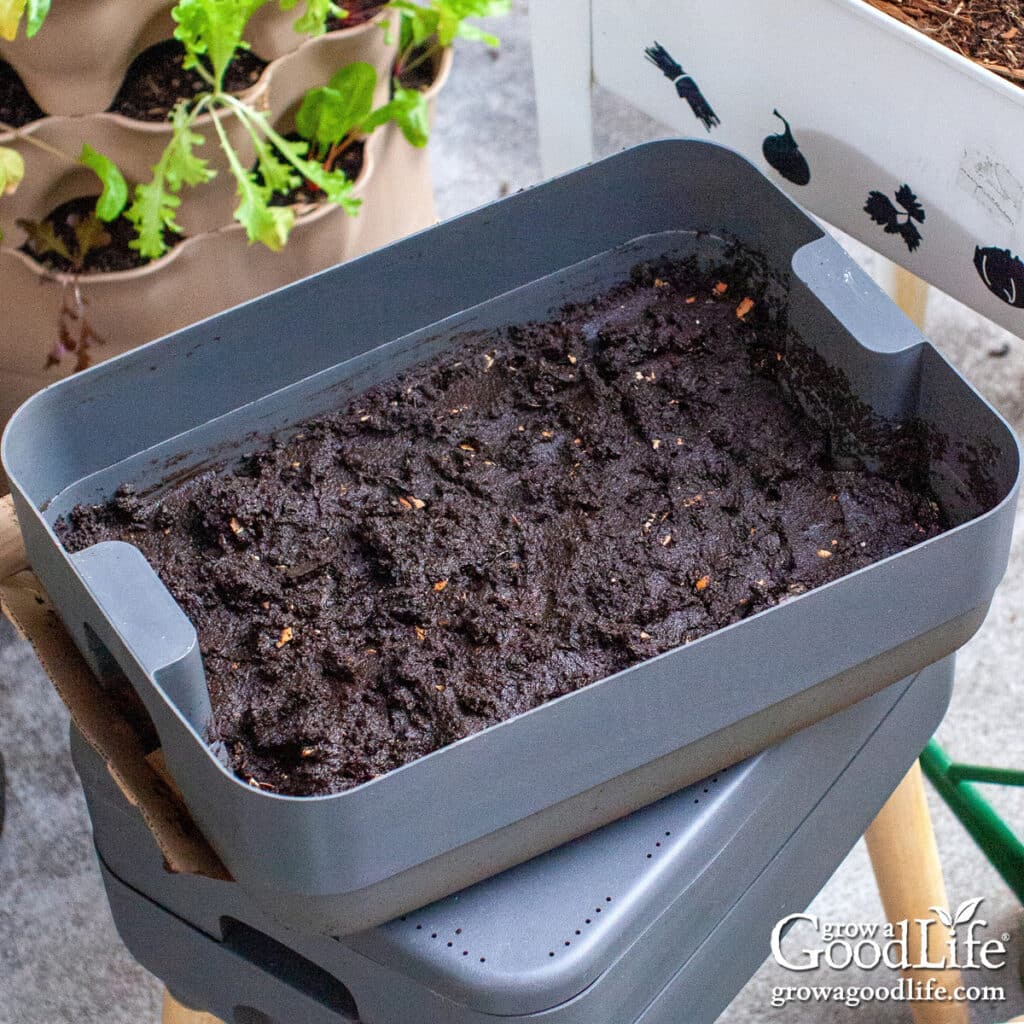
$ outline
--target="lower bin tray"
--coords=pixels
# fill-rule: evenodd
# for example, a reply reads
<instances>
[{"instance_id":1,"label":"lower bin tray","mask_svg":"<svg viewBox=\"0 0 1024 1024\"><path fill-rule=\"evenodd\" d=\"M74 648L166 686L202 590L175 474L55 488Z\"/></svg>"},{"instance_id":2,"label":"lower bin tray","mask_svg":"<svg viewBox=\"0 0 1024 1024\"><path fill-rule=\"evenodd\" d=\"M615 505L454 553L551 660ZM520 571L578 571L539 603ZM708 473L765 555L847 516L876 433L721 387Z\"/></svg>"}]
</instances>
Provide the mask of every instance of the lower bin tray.
<instances>
[{"instance_id":1,"label":"lower bin tray","mask_svg":"<svg viewBox=\"0 0 1024 1024\"><path fill-rule=\"evenodd\" d=\"M951 694L953 659L948 659L747 761L590 835L426 908L362 934L336 940L289 929L267 918L239 885L167 873L139 814L129 806L93 752L76 739L73 752L86 794L114 918L130 951L183 1002L232 1022L327 1024L477 1024L542 1020L547 1024L710 1023L766 957L774 921L806 906L865 828L940 722Z\"/></svg>"}]
</instances>

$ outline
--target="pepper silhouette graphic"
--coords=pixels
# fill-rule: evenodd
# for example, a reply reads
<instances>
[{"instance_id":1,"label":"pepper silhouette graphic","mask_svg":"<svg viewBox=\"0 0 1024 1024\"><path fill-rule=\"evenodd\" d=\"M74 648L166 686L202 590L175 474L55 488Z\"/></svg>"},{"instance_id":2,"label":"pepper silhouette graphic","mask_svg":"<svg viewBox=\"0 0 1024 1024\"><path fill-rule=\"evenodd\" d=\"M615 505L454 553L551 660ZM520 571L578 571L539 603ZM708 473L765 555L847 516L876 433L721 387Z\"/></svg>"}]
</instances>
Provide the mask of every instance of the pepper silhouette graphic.
<instances>
[{"instance_id":1,"label":"pepper silhouette graphic","mask_svg":"<svg viewBox=\"0 0 1024 1024\"><path fill-rule=\"evenodd\" d=\"M988 289L1001 300L1014 307L1024 308L1024 263L1009 250L992 247L975 247L974 264L980 276Z\"/></svg>"},{"instance_id":2,"label":"pepper silhouette graphic","mask_svg":"<svg viewBox=\"0 0 1024 1024\"><path fill-rule=\"evenodd\" d=\"M687 101L693 113L704 125L709 132L715 126L721 124L720 120L705 98L696 82L665 49L661 44L655 42L653 46L645 49L645 54L648 60L661 70L663 74L673 82L679 97Z\"/></svg>"},{"instance_id":3,"label":"pepper silhouette graphic","mask_svg":"<svg viewBox=\"0 0 1024 1024\"><path fill-rule=\"evenodd\" d=\"M775 109L772 114L783 122L784 133L770 135L765 138L762 147L763 154L767 162L783 177L794 184L802 186L809 184L811 176L809 165L792 134L788 120Z\"/></svg>"},{"instance_id":4,"label":"pepper silhouette graphic","mask_svg":"<svg viewBox=\"0 0 1024 1024\"><path fill-rule=\"evenodd\" d=\"M914 222L923 223L925 219L925 212L914 193L907 184L902 184L895 194L897 202L902 209L898 209L886 195L878 191L871 191L864 208L874 222L885 227L885 233L900 234L911 253L915 251L923 239Z\"/></svg>"}]
</instances>

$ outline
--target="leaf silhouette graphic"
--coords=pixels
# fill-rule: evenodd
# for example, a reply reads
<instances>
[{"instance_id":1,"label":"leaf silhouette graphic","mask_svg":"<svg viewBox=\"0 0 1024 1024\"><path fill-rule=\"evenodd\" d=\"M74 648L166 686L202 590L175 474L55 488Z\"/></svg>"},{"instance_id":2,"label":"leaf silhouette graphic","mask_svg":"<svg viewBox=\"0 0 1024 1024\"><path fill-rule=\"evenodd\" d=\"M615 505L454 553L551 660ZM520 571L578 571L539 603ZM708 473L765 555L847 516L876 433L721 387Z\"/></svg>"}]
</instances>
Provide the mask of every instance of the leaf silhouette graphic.
<instances>
[{"instance_id":1,"label":"leaf silhouette graphic","mask_svg":"<svg viewBox=\"0 0 1024 1024\"><path fill-rule=\"evenodd\" d=\"M874 222L885 227L891 233L896 231L898 224L898 212L896 208L886 195L878 191L871 191L864 208Z\"/></svg>"},{"instance_id":2,"label":"leaf silhouette graphic","mask_svg":"<svg viewBox=\"0 0 1024 1024\"><path fill-rule=\"evenodd\" d=\"M925 219L925 211L908 185L904 184L896 191L896 199L902 209L894 205L887 195L877 190L870 191L864 210L875 223L883 226L886 233L901 235L909 251L913 252L921 245L922 237L914 222L922 223Z\"/></svg>"},{"instance_id":3,"label":"leaf silhouette graphic","mask_svg":"<svg viewBox=\"0 0 1024 1024\"><path fill-rule=\"evenodd\" d=\"M953 917L953 926L970 921L979 906L983 901L983 897L970 900L964 901L957 909Z\"/></svg>"},{"instance_id":4,"label":"leaf silhouette graphic","mask_svg":"<svg viewBox=\"0 0 1024 1024\"><path fill-rule=\"evenodd\" d=\"M923 238L912 221L908 220L900 225L897 230L907 244L908 249L912 252L918 248Z\"/></svg>"},{"instance_id":5,"label":"leaf silhouette graphic","mask_svg":"<svg viewBox=\"0 0 1024 1024\"><path fill-rule=\"evenodd\" d=\"M931 906L927 908L933 912L941 923L948 928L953 928L953 923L952 918L946 909L938 906Z\"/></svg>"},{"instance_id":6,"label":"leaf silhouette graphic","mask_svg":"<svg viewBox=\"0 0 1024 1024\"><path fill-rule=\"evenodd\" d=\"M903 184L896 192L896 200L906 211L909 216L920 223L925 222L925 212L914 193L907 184Z\"/></svg>"}]
</instances>

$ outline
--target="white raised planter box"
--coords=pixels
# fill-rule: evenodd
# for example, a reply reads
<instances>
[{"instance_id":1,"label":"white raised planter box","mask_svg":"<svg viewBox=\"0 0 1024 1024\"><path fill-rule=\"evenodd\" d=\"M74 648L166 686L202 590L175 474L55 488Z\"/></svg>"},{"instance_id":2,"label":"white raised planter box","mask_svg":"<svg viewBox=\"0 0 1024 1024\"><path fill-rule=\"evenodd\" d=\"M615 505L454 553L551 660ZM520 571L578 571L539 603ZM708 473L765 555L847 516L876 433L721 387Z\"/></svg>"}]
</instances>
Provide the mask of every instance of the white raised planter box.
<instances>
[{"instance_id":1,"label":"white raised planter box","mask_svg":"<svg viewBox=\"0 0 1024 1024\"><path fill-rule=\"evenodd\" d=\"M531 11L546 171L589 159L589 76L681 135L709 138L743 152L806 208L1016 333L1024 335L1024 225L1024 91L858 0L649 0L570 0ZM662 54L660 69L644 52L658 43L682 70L682 78ZM787 120L804 164L793 152L776 109ZM553 122L577 116L583 124L559 133Z\"/></svg>"}]
</instances>

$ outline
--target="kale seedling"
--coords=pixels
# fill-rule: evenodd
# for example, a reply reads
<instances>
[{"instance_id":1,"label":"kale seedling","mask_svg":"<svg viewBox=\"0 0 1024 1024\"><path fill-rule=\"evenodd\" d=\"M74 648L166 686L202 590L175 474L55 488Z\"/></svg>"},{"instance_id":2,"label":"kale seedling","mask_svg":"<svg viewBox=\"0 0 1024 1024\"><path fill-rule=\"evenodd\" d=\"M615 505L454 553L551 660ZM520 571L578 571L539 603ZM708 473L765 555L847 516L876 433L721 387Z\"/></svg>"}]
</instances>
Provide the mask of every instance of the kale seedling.
<instances>
[{"instance_id":1,"label":"kale seedling","mask_svg":"<svg viewBox=\"0 0 1024 1024\"><path fill-rule=\"evenodd\" d=\"M50 9L51 0L0 0L0 38L9 41L15 40L22 17L24 16L26 36L30 39L39 31Z\"/></svg>"},{"instance_id":2,"label":"kale seedling","mask_svg":"<svg viewBox=\"0 0 1024 1024\"><path fill-rule=\"evenodd\" d=\"M371 108L378 75L374 67L367 63L357 62L342 67L324 87L315 88L306 93L296 115L296 128L300 136L308 142L308 155L319 162L325 170L333 169L341 155L353 142L389 121L395 122L411 144L418 147L426 146L429 131L427 99L418 91L396 87L392 100L375 110Z\"/></svg>"},{"instance_id":3,"label":"kale seedling","mask_svg":"<svg viewBox=\"0 0 1024 1024\"><path fill-rule=\"evenodd\" d=\"M390 6L401 12L399 51L394 70L395 79L401 80L422 65L433 61L441 51L451 46L456 38L479 41L493 47L499 46L499 38L465 22L466 18L505 15L510 9L512 0L429 0L425 3L417 3L412 0L392 0Z\"/></svg>"},{"instance_id":4,"label":"kale seedling","mask_svg":"<svg viewBox=\"0 0 1024 1024\"><path fill-rule=\"evenodd\" d=\"M185 47L184 67L197 70L209 88L176 106L171 114L172 137L153 170L152 181L138 185L127 213L139 236L131 244L144 258L157 258L166 251L165 231L180 232L175 220L183 186L197 186L210 180L217 173L195 151L204 138L194 130L195 122L208 113L235 182L238 202L233 218L245 227L250 244L258 241L275 251L284 247L297 216L293 207L270 205L275 192L287 192L307 179L325 193L326 198L355 215L360 201L352 196L352 182L342 173L327 169L315 159L306 159L308 143L287 141L273 127L266 113L253 109L224 89L224 76L236 50L249 46L242 37L251 17L267 0L179 0L172 12L177 25L175 36ZM247 170L232 146L222 122L224 116L236 118L246 129L256 153L256 170ZM307 16L315 6L314 0L307 0Z\"/></svg>"}]
</instances>

